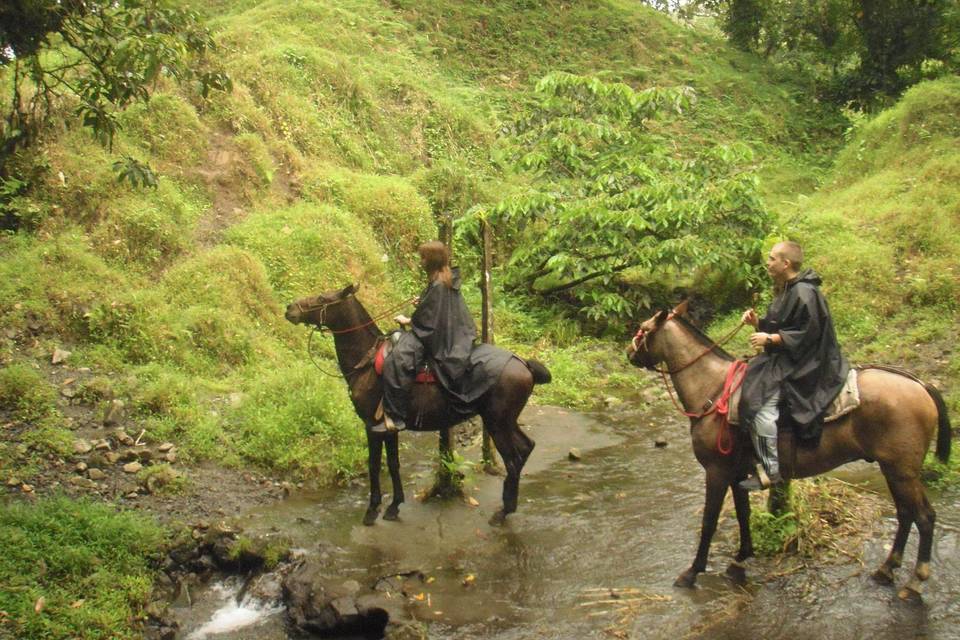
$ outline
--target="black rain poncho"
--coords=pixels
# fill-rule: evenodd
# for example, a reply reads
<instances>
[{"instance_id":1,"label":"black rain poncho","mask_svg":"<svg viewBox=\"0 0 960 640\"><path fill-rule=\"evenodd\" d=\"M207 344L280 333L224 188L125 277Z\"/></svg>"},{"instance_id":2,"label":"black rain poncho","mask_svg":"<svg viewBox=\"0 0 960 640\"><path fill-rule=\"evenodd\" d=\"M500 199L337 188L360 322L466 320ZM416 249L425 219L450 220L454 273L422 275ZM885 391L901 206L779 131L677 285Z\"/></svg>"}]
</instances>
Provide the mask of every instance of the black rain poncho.
<instances>
[{"instance_id":1,"label":"black rain poncho","mask_svg":"<svg viewBox=\"0 0 960 640\"><path fill-rule=\"evenodd\" d=\"M765 316L759 322L758 330L767 333L779 333L783 343L768 347L749 362L739 407L742 424L750 425L764 403L779 386L781 392L781 421L787 417L801 439L817 438L821 431L824 412L843 386L849 370L849 364L840 352L827 303L819 289L821 278L813 270L807 269L791 280L771 304Z\"/></svg>"},{"instance_id":2,"label":"black rain poncho","mask_svg":"<svg viewBox=\"0 0 960 640\"><path fill-rule=\"evenodd\" d=\"M452 268L452 287L448 287L439 280L434 280L427 286L411 319L412 330L403 333L390 355L384 369L384 406L393 417L406 416L410 389L416 369L425 362L429 364L437 379L451 400L453 411L465 417L475 413L476 402L494 385L513 354L505 350L487 344L473 345L477 335L475 323L461 295L459 269Z\"/></svg>"}]
</instances>

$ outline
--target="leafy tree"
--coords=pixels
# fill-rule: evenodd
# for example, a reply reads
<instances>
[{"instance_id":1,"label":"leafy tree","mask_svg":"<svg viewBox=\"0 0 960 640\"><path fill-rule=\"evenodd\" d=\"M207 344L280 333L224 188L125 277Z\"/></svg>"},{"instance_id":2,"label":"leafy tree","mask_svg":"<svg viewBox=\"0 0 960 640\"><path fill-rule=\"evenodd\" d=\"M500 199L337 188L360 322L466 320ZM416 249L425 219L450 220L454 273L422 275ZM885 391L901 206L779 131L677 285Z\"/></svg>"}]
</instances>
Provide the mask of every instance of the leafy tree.
<instances>
[{"instance_id":1,"label":"leafy tree","mask_svg":"<svg viewBox=\"0 0 960 640\"><path fill-rule=\"evenodd\" d=\"M943 59L947 54L944 29L948 7L954 3L944 0L856 0L854 18L862 39L860 55L859 79L863 91L875 91L890 95L896 95L919 78L921 64L927 59Z\"/></svg>"},{"instance_id":2,"label":"leafy tree","mask_svg":"<svg viewBox=\"0 0 960 640\"><path fill-rule=\"evenodd\" d=\"M656 274L669 280L688 278L707 271L727 274L727 281L745 289L760 280L757 268L761 241L773 221L760 204L748 148L704 145L696 150L679 148L669 134L669 122L659 121L668 113L679 114L696 99L691 88L635 90L625 84L556 72L543 78L536 87L536 99L528 114L517 123L503 156L532 176L532 188L478 214L488 217L501 241L514 249L507 270L508 286L523 287L543 297L562 300L577 306L590 318L626 317L651 301Z\"/></svg>"},{"instance_id":3,"label":"leafy tree","mask_svg":"<svg viewBox=\"0 0 960 640\"><path fill-rule=\"evenodd\" d=\"M148 100L150 90L161 74L168 74L179 81L196 80L204 96L212 88L227 89L230 81L223 73L209 67L203 59L192 57L212 49L213 42L209 31L201 25L196 13L160 0L17 0L0 4L0 73L9 86L9 108L0 128L0 176L6 177L6 163L17 149L29 146L37 137L48 119L58 108L69 107L105 146L110 147L119 126L117 111L134 102Z\"/></svg>"},{"instance_id":4,"label":"leafy tree","mask_svg":"<svg viewBox=\"0 0 960 640\"><path fill-rule=\"evenodd\" d=\"M922 77L922 67L926 60L940 61L944 65L952 65L951 50L958 38L955 0L766 0L696 0L696 7L715 12L732 45L747 51L754 51L812 74L820 79L825 96L837 102L856 101L868 104L886 96L895 96Z\"/></svg>"}]
</instances>

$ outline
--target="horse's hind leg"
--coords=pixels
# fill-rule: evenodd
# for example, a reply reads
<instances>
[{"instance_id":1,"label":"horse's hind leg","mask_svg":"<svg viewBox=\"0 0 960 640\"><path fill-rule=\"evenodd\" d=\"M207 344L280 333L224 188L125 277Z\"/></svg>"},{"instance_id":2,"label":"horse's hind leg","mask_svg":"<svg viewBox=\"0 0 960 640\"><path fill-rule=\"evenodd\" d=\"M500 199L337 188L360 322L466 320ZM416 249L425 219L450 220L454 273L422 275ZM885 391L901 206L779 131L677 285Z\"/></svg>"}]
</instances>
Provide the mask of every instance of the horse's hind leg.
<instances>
[{"instance_id":1,"label":"horse's hind leg","mask_svg":"<svg viewBox=\"0 0 960 640\"><path fill-rule=\"evenodd\" d=\"M890 554L882 566L875 572L874 577L882 582L892 582L893 578L892 570L900 566L911 524L916 523L919 534L918 554L914 574L898 594L903 599L918 599L922 592L922 582L927 580L931 573L930 566L935 518L935 513L926 496L922 485L916 476L900 477L895 475L896 471L881 465L896 505L898 521L898 528Z\"/></svg>"},{"instance_id":2,"label":"horse's hind leg","mask_svg":"<svg viewBox=\"0 0 960 640\"><path fill-rule=\"evenodd\" d=\"M370 492L369 504L363 519L363 525L370 526L374 524L378 516L382 498L380 483L380 477L383 442L383 437L372 433L368 430L367 434L368 454L368 468Z\"/></svg>"},{"instance_id":3,"label":"horse's hind leg","mask_svg":"<svg viewBox=\"0 0 960 640\"><path fill-rule=\"evenodd\" d=\"M499 525L503 523L507 515L516 511L518 500L520 474L525 463L535 446L535 442L522 432L514 417L507 428L502 427L503 423L497 423L485 419L484 424L490 434L499 453L503 460L507 474L503 486L503 506L490 518L490 524Z\"/></svg>"},{"instance_id":4,"label":"horse's hind leg","mask_svg":"<svg viewBox=\"0 0 960 640\"><path fill-rule=\"evenodd\" d=\"M931 572L930 562L932 550L933 534L936 515L926 496L921 483L914 479L909 489L916 501L917 509L914 520L918 528L919 538L917 561L913 575L897 594L900 598L906 600L919 599L922 594L922 583L930 578Z\"/></svg>"},{"instance_id":5,"label":"horse's hind leg","mask_svg":"<svg viewBox=\"0 0 960 640\"><path fill-rule=\"evenodd\" d=\"M386 445L387 459L387 463L392 483L393 497L383 516L384 520L395 520L399 519L399 507L404 501L404 495L400 475L398 445L398 433L392 433L387 436L385 441Z\"/></svg>"}]
</instances>

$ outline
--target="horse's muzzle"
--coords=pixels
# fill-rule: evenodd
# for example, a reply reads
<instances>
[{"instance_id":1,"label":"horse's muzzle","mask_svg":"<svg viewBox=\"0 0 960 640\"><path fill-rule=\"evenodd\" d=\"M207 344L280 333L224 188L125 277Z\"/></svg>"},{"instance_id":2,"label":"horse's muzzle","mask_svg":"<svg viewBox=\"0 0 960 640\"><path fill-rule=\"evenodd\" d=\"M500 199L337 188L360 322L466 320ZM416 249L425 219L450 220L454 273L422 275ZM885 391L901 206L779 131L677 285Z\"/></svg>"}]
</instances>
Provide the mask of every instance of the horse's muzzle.
<instances>
[{"instance_id":1,"label":"horse's muzzle","mask_svg":"<svg viewBox=\"0 0 960 640\"><path fill-rule=\"evenodd\" d=\"M300 310L295 303L290 303L287 307L284 315L286 320L292 323L296 324L302 322L302 314Z\"/></svg>"}]
</instances>

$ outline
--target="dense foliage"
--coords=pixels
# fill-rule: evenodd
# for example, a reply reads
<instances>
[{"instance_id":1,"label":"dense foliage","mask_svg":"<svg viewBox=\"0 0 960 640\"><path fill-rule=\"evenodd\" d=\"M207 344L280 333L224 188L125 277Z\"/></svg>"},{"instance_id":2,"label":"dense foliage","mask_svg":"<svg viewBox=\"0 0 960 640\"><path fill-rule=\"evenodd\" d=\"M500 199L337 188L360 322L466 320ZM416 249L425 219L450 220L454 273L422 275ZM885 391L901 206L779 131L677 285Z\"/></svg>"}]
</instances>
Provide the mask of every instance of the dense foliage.
<instances>
[{"instance_id":1,"label":"dense foliage","mask_svg":"<svg viewBox=\"0 0 960 640\"><path fill-rule=\"evenodd\" d=\"M28 2L4 4L0 12L0 64L9 102L0 130L0 178L11 178L5 164L16 150L31 145L54 112L68 108L109 148L121 126L120 111L132 103L147 101L158 78L165 73L180 81L197 80L199 93L206 96L211 88L229 88L229 78L193 54L202 54L213 47L213 38L196 13L158 0L75 0L64 2L53 0L32 0ZM155 182L150 169L131 158L115 168L133 184Z\"/></svg>"},{"instance_id":2,"label":"dense foliage","mask_svg":"<svg viewBox=\"0 0 960 640\"><path fill-rule=\"evenodd\" d=\"M907 87L922 79L943 73L960 65L960 10L952 0L781 0L772 1L744 0L701 0L693 4L717 13L722 28L732 44L745 51L755 51L798 69L811 73L819 79L822 94L835 102L855 101L868 105L899 94Z\"/></svg>"},{"instance_id":3,"label":"dense foliage","mask_svg":"<svg viewBox=\"0 0 960 640\"><path fill-rule=\"evenodd\" d=\"M567 301L591 319L631 318L652 302L653 275L673 274L673 280L689 284L694 276L722 271L730 289L747 289L759 282L757 267L761 243L773 220L760 203L750 150L742 145L707 145L694 149L678 146L665 119L693 107L695 93L688 87L636 90L625 84L565 73L553 73L538 82L534 105L517 123L504 155L531 175L532 189L510 197L485 212L505 241L513 245L507 273L509 286L524 288L540 296Z\"/></svg>"}]
</instances>

